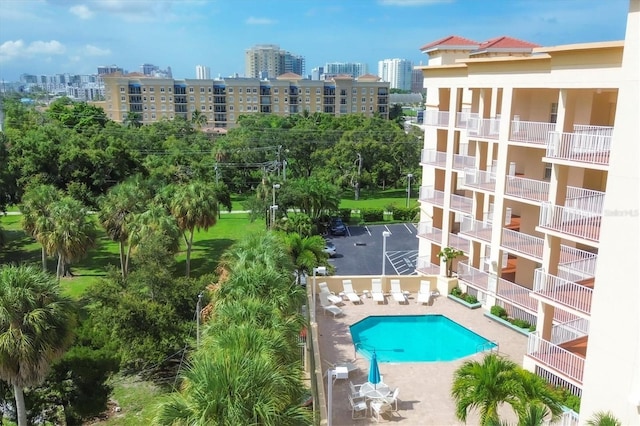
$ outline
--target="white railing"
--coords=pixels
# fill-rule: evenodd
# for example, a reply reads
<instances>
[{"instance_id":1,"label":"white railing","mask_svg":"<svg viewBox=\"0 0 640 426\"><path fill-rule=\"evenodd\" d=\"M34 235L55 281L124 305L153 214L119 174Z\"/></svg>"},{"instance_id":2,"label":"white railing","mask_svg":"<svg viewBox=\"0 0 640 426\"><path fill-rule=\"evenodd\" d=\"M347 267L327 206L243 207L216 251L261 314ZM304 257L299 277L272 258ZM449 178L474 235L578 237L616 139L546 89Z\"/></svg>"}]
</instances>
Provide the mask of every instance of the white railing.
<instances>
[{"instance_id":1,"label":"white railing","mask_svg":"<svg viewBox=\"0 0 640 426\"><path fill-rule=\"evenodd\" d=\"M489 222L493 223L494 211L494 204L490 202L489 207L489 211L487 212L483 212L483 221ZM507 225L511 223L512 219L512 209L508 207L505 210L504 220L504 224Z\"/></svg>"},{"instance_id":2,"label":"white railing","mask_svg":"<svg viewBox=\"0 0 640 426\"><path fill-rule=\"evenodd\" d=\"M499 278L497 284L496 294L500 297L512 304L515 304L534 312L537 312L537 301L530 297L531 290L525 287L501 278Z\"/></svg>"},{"instance_id":3,"label":"white railing","mask_svg":"<svg viewBox=\"0 0 640 426\"><path fill-rule=\"evenodd\" d=\"M459 235L450 233L449 236L449 246L462 251L465 253L470 253L470 240L460 237Z\"/></svg>"},{"instance_id":4,"label":"white railing","mask_svg":"<svg viewBox=\"0 0 640 426\"><path fill-rule=\"evenodd\" d=\"M459 262L457 267L457 271L458 279L463 281L468 285L483 291L487 291L488 287L488 273L480 270L471 266L466 263Z\"/></svg>"},{"instance_id":5,"label":"white railing","mask_svg":"<svg viewBox=\"0 0 640 426\"><path fill-rule=\"evenodd\" d=\"M427 125L434 126L447 127L449 122L450 113L448 111L426 110L424 116L424 124Z\"/></svg>"},{"instance_id":6,"label":"white railing","mask_svg":"<svg viewBox=\"0 0 640 426\"><path fill-rule=\"evenodd\" d=\"M602 136L613 136L613 126L602 126L588 125L574 124L573 127L574 133L579 134L586 134Z\"/></svg>"},{"instance_id":7,"label":"white railing","mask_svg":"<svg viewBox=\"0 0 640 426\"><path fill-rule=\"evenodd\" d=\"M591 277L595 277L598 255L587 251L564 245L561 245L560 250L560 255L558 269L561 270L565 270L579 275L583 278Z\"/></svg>"},{"instance_id":8,"label":"white railing","mask_svg":"<svg viewBox=\"0 0 640 426\"><path fill-rule=\"evenodd\" d=\"M547 202L543 202L540 209L539 224L541 227L593 241L599 241L601 215L582 211L562 206L557 206Z\"/></svg>"},{"instance_id":9,"label":"white railing","mask_svg":"<svg viewBox=\"0 0 640 426\"><path fill-rule=\"evenodd\" d=\"M563 411L559 419L554 422L549 423L554 426L579 426L580 419L579 418L579 414L572 410L568 409Z\"/></svg>"},{"instance_id":10,"label":"white railing","mask_svg":"<svg viewBox=\"0 0 640 426\"><path fill-rule=\"evenodd\" d=\"M496 177L496 173L475 169L470 169L468 168L464 170L464 174L465 178L464 185L471 188L481 189L491 191L495 191Z\"/></svg>"},{"instance_id":11,"label":"white railing","mask_svg":"<svg viewBox=\"0 0 640 426\"><path fill-rule=\"evenodd\" d=\"M473 119L477 119L480 115L477 113L473 113L466 111L462 111L464 112L457 112L456 115L456 125L455 123L456 128L466 129L468 126L469 121Z\"/></svg>"},{"instance_id":12,"label":"white railing","mask_svg":"<svg viewBox=\"0 0 640 426\"><path fill-rule=\"evenodd\" d=\"M443 191L436 190L431 186L424 186L420 187L419 200L421 201L428 202L435 205L439 206L443 206L445 197Z\"/></svg>"},{"instance_id":13,"label":"white railing","mask_svg":"<svg viewBox=\"0 0 640 426\"><path fill-rule=\"evenodd\" d=\"M463 171L467 168L471 169L475 168L475 157L471 156L464 155L458 154L454 154L453 158L453 169L456 170Z\"/></svg>"},{"instance_id":14,"label":"white railing","mask_svg":"<svg viewBox=\"0 0 640 426\"><path fill-rule=\"evenodd\" d=\"M488 222L484 222L476 220L469 216L463 216L462 221L460 227L460 233L487 242L491 242L492 224Z\"/></svg>"},{"instance_id":15,"label":"white railing","mask_svg":"<svg viewBox=\"0 0 640 426\"><path fill-rule=\"evenodd\" d=\"M570 208L596 214L602 214L604 210L604 203L605 193L600 191L591 190L572 186L568 186L565 198L564 206Z\"/></svg>"},{"instance_id":16,"label":"white railing","mask_svg":"<svg viewBox=\"0 0 640 426\"><path fill-rule=\"evenodd\" d=\"M551 337L551 343L556 344L560 344L574 340L589 334L590 321L587 319L579 318L574 320L552 326Z\"/></svg>"},{"instance_id":17,"label":"white railing","mask_svg":"<svg viewBox=\"0 0 640 426\"><path fill-rule=\"evenodd\" d=\"M434 149L423 149L421 155L421 164L430 165L440 167L446 167L446 152L438 151Z\"/></svg>"},{"instance_id":18,"label":"white railing","mask_svg":"<svg viewBox=\"0 0 640 426\"><path fill-rule=\"evenodd\" d=\"M451 209L459 211L463 213L471 214L473 205L473 201L471 198L460 196L455 194L451 194Z\"/></svg>"},{"instance_id":19,"label":"white railing","mask_svg":"<svg viewBox=\"0 0 640 426\"><path fill-rule=\"evenodd\" d=\"M527 353L528 356L574 380L582 383L584 368L584 360L583 358L568 351L541 338L537 333L529 333Z\"/></svg>"},{"instance_id":20,"label":"white railing","mask_svg":"<svg viewBox=\"0 0 640 426\"><path fill-rule=\"evenodd\" d=\"M488 139L498 139L499 133L499 128L500 120L497 118L490 118L486 119L476 118L470 118L468 122L467 129L468 135Z\"/></svg>"},{"instance_id":21,"label":"white railing","mask_svg":"<svg viewBox=\"0 0 640 426\"><path fill-rule=\"evenodd\" d=\"M506 248L521 254L527 255L535 259L541 260L543 255L544 239L509 229L503 228L502 231L502 240L501 245Z\"/></svg>"},{"instance_id":22,"label":"white railing","mask_svg":"<svg viewBox=\"0 0 640 426\"><path fill-rule=\"evenodd\" d=\"M592 289L571 281L566 280L556 276L545 273L543 269L539 268L534 271L534 285L533 289L534 293L584 313L590 313L592 295L593 291Z\"/></svg>"},{"instance_id":23,"label":"white railing","mask_svg":"<svg viewBox=\"0 0 640 426\"><path fill-rule=\"evenodd\" d=\"M548 200L549 190L549 184L548 182L514 176L507 176L505 192L506 195L539 202Z\"/></svg>"},{"instance_id":24,"label":"white railing","mask_svg":"<svg viewBox=\"0 0 640 426\"><path fill-rule=\"evenodd\" d=\"M545 145L548 140L548 136L549 132L555 130L555 123L525 121L513 120L511 123L510 135L509 140L516 142L523 142L538 145Z\"/></svg>"},{"instance_id":25,"label":"white railing","mask_svg":"<svg viewBox=\"0 0 640 426\"><path fill-rule=\"evenodd\" d=\"M431 223L425 222L421 222L418 224L417 237L424 238L437 243L441 245L442 239L442 230L437 228L433 227Z\"/></svg>"},{"instance_id":26,"label":"white railing","mask_svg":"<svg viewBox=\"0 0 640 426\"><path fill-rule=\"evenodd\" d=\"M609 155L612 137L605 135L587 133L577 133L555 132L549 132L549 138L546 150L546 157L592 164L609 165Z\"/></svg>"},{"instance_id":27,"label":"white railing","mask_svg":"<svg viewBox=\"0 0 640 426\"><path fill-rule=\"evenodd\" d=\"M440 265L432 264L429 256L424 256L417 259L416 271L426 275L440 275Z\"/></svg>"}]
</instances>

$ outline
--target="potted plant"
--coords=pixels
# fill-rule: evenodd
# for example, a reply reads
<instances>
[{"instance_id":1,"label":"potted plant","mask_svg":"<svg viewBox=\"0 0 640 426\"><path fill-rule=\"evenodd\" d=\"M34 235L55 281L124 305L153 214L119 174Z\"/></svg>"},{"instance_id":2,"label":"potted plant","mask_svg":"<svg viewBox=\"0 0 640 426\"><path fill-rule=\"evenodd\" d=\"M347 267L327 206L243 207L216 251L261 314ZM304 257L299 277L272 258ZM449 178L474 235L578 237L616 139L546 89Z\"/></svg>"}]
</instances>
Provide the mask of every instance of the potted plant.
<instances>
[{"instance_id":1,"label":"potted plant","mask_svg":"<svg viewBox=\"0 0 640 426\"><path fill-rule=\"evenodd\" d=\"M446 277L451 278L453 274L452 268L453 266L453 260L460 256L464 255L463 251L456 249L452 247L446 247L437 254L441 261L446 263Z\"/></svg>"}]
</instances>

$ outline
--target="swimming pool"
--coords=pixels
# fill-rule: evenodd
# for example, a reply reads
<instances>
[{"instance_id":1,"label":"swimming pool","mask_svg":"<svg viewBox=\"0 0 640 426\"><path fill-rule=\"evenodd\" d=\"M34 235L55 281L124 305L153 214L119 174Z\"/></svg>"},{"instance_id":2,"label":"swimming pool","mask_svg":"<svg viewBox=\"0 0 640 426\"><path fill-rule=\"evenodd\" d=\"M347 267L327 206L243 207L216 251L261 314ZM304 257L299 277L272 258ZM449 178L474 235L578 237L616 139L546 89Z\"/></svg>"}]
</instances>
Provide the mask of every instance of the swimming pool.
<instances>
[{"instance_id":1,"label":"swimming pool","mask_svg":"<svg viewBox=\"0 0 640 426\"><path fill-rule=\"evenodd\" d=\"M484 350L488 350L496 346L496 344L442 315L407 315L403 316L370 316L350 326L353 343L357 351L368 358L374 349L379 362L419 362L450 361L462 358Z\"/></svg>"}]
</instances>

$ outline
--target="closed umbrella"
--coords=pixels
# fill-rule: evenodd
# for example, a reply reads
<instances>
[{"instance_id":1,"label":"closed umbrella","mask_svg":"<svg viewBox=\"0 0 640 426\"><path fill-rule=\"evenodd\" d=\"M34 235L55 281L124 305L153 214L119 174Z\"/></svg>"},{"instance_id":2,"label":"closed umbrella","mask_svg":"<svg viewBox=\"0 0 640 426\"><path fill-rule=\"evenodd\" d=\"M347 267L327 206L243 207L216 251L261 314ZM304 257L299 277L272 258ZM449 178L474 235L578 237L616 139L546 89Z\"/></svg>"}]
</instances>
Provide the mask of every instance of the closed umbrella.
<instances>
[{"instance_id":1,"label":"closed umbrella","mask_svg":"<svg viewBox=\"0 0 640 426\"><path fill-rule=\"evenodd\" d=\"M368 381L373 384L374 384L374 389L379 382L380 384L380 374L378 365L377 361L377 357L375 351L374 351L370 360L370 367L368 377Z\"/></svg>"}]
</instances>

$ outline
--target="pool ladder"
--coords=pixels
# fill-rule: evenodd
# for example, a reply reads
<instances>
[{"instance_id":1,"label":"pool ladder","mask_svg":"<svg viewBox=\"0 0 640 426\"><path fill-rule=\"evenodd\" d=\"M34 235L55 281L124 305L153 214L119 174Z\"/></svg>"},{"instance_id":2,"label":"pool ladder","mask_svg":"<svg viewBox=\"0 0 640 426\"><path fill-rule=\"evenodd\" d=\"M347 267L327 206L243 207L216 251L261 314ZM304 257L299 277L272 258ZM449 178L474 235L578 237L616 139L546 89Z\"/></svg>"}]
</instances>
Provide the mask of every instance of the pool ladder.
<instances>
[{"instance_id":1,"label":"pool ladder","mask_svg":"<svg viewBox=\"0 0 640 426\"><path fill-rule=\"evenodd\" d=\"M488 350L491 352L495 352L493 351L499 352L499 343L496 341L487 341L487 342L480 344L476 347L476 352L484 352ZM495 346L488 347L488 345L493 345Z\"/></svg>"}]
</instances>

